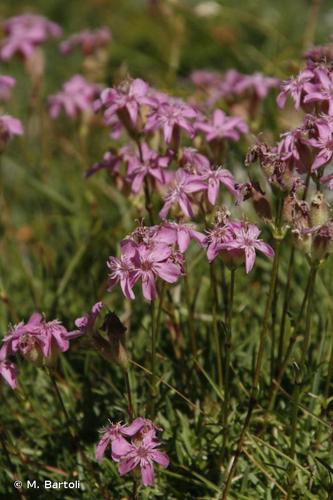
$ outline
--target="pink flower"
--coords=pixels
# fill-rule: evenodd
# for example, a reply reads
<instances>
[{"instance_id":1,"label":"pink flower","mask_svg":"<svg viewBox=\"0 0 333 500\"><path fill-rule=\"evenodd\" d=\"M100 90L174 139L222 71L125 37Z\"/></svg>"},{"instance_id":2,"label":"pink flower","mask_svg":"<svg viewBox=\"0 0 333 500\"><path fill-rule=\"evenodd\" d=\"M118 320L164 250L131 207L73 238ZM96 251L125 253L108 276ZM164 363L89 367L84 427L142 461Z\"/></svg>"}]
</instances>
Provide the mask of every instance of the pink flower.
<instances>
[{"instance_id":1,"label":"pink flower","mask_svg":"<svg viewBox=\"0 0 333 500\"><path fill-rule=\"evenodd\" d=\"M154 432L148 432L141 440L129 442L124 440L122 443L115 443L113 447L114 452L119 456L119 463L118 467L120 475L124 475L133 470L140 468L142 481L145 486L153 485L154 481L154 467L153 463L155 462L166 468L169 464L169 459L167 455L159 449L161 445L156 439Z\"/></svg>"},{"instance_id":2,"label":"pink flower","mask_svg":"<svg viewBox=\"0 0 333 500\"><path fill-rule=\"evenodd\" d=\"M147 83L140 79L135 79L133 80L126 81L117 87L104 89L96 106L95 109L102 107L105 109L104 117L107 124L113 119L113 115L123 110L126 110L133 125L135 126L139 115L140 107L150 101L147 95L149 87Z\"/></svg>"},{"instance_id":3,"label":"pink flower","mask_svg":"<svg viewBox=\"0 0 333 500\"><path fill-rule=\"evenodd\" d=\"M319 119L314 122L311 137L306 143L314 148L314 160L311 167L311 170L314 171L330 162L333 156L333 117L325 115L321 115Z\"/></svg>"},{"instance_id":4,"label":"pink flower","mask_svg":"<svg viewBox=\"0 0 333 500\"><path fill-rule=\"evenodd\" d=\"M97 460L100 461L103 457L108 446L111 445L112 451L112 458L115 462L119 460L119 455L113 451L115 446L118 450L122 446L128 442L123 438L134 437L137 439L141 439L145 434L149 432L154 434L161 429L154 424L151 420L141 417L137 417L130 425L118 423L112 424L102 430L103 435L97 445L95 455Z\"/></svg>"},{"instance_id":5,"label":"pink flower","mask_svg":"<svg viewBox=\"0 0 333 500\"><path fill-rule=\"evenodd\" d=\"M204 243L207 249L207 257L209 262L212 262L225 248L226 243L235 239L236 235L236 231L241 228L241 224L239 221L231 220L227 220L222 223L215 224L217 225L211 230L209 232Z\"/></svg>"},{"instance_id":6,"label":"pink flower","mask_svg":"<svg viewBox=\"0 0 333 500\"><path fill-rule=\"evenodd\" d=\"M304 103L321 102L326 104L328 110L328 114L333 115L333 72L329 71L325 68L316 68L314 71L316 78L316 83L308 83L304 85L307 94L304 98Z\"/></svg>"},{"instance_id":7,"label":"pink flower","mask_svg":"<svg viewBox=\"0 0 333 500\"><path fill-rule=\"evenodd\" d=\"M201 245L205 239L205 235L195 230L191 225L183 223L178 223L169 221L165 221L160 227L157 234L158 241L166 243L171 245L177 243L180 252L183 253L186 251L192 239Z\"/></svg>"},{"instance_id":8,"label":"pink flower","mask_svg":"<svg viewBox=\"0 0 333 500\"><path fill-rule=\"evenodd\" d=\"M0 101L8 101L11 97L11 91L13 87L14 87L16 83L16 79L10 76L0 76Z\"/></svg>"},{"instance_id":9,"label":"pink flower","mask_svg":"<svg viewBox=\"0 0 333 500\"><path fill-rule=\"evenodd\" d=\"M62 108L63 108L65 113L71 118L76 118L79 113L88 112L86 111L93 112L93 104L100 90L100 86L89 82L81 75L75 75L63 85L62 90L56 94L49 97L49 111L50 115L53 119L58 117Z\"/></svg>"},{"instance_id":10,"label":"pink flower","mask_svg":"<svg viewBox=\"0 0 333 500\"><path fill-rule=\"evenodd\" d=\"M201 177L208 182L208 186L207 191L209 201L212 205L216 204L219 192L220 184L223 184L234 196L238 195L238 192L233 175L227 170L220 167L213 169L210 167L201 170Z\"/></svg>"},{"instance_id":11,"label":"pink flower","mask_svg":"<svg viewBox=\"0 0 333 500\"><path fill-rule=\"evenodd\" d=\"M176 171L175 182L175 186L171 190L165 199L165 202L163 207L159 214L162 219L166 218L172 206L178 204L186 216L191 217L193 213L190 201L188 196L189 194L208 189L206 184L198 175L191 175L181 168Z\"/></svg>"},{"instance_id":12,"label":"pink flower","mask_svg":"<svg viewBox=\"0 0 333 500\"><path fill-rule=\"evenodd\" d=\"M144 130L147 132L154 131L159 129L163 130L164 141L168 144L170 144L174 134L181 129L185 131L190 137L193 135L193 131L192 120L197 116L197 112L191 107L179 99L174 99L170 98L165 102L159 102L148 117Z\"/></svg>"},{"instance_id":13,"label":"pink flower","mask_svg":"<svg viewBox=\"0 0 333 500\"><path fill-rule=\"evenodd\" d=\"M0 52L0 59L7 60L16 54L23 56L25 58L30 58L34 52L36 47L40 45L50 38L61 36L62 29L55 23L41 16L28 14L26 15L16 16L9 19L4 23L4 28L7 35L1 45Z\"/></svg>"},{"instance_id":14,"label":"pink flower","mask_svg":"<svg viewBox=\"0 0 333 500\"><path fill-rule=\"evenodd\" d=\"M122 159L121 154L116 155L111 151L107 151L104 155L102 159L91 166L85 173L85 177L89 177L98 171L106 169L116 173L119 171L119 167Z\"/></svg>"},{"instance_id":15,"label":"pink flower","mask_svg":"<svg viewBox=\"0 0 333 500\"><path fill-rule=\"evenodd\" d=\"M1 349L0 354L0 374L9 386L13 389L15 389L17 384L17 370L15 364L6 359L4 352L3 353Z\"/></svg>"},{"instance_id":16,"label":"pink flower","mask_svg":"<svg viewBox=\"0 0 333 500\"><path fill-rule=\"evenodd\" d=\"M111 291L118 282L120 284L123 294L129 299L134 299L135 297L133 290L133 286L137 280L136 269L134 262L134 258L136 251L135 247L133 243L125 240L121 245L121 254L120 258L110 257L107 263L107 266L110 271L108 283L108 290Z\"/></svg>"},{"instance_id":17,"label":"pink flower","mask_svg":"<svg viewBox=\"0 0 333 500\"><path fill-rule=\"evenodd\" d=\"M79 47L85 55L89 55L93 53L98 49L102 47L106 46L111 39L111 30L107 27L101 27L100 29L94 30L85 30L74 34L64 41L59 46L61 53L66 55L73 51L77 47Z\"/></svg>"},{"instance_id":18,"label":"pink flower","mask_svg":"<svg viewBox=\"0 0 333 500\"><path fill-rule=\"evenodd\" d=\"M151 301L155 299L157 295L156 284L156 280L158 277L169 283L175 283L182 273L182 267L177 263L172 261L172 250L170 246L162 243L155 243L152 247L141 245L138 248L133 260L135 264L135 280L141 279L142 285L142 291L146 300Z\"/></svg>"},{"instance_id":19,"label":"pink flower","mask_svg":"<svg viewBox=\"0 0 333 500\"><path fill-rule=\"evenodd\" d=\"M314 78L314 74L311 70L307 69L303 71L297 76L281 83L281 91L277 98L277 103L280 108L284 107L288 96L290 95L293 100L295 105L295 109L299 109L302 103L302 101L306 92L304 86Z\"/></svg>"},{"instance_id":20,"label":"pink flower","mask_svg":"<svg viewBox=\"0 0 333 500\"><path fill-rule=\"evenodd\" d=\"M116 424L112 424L104 429L102 430L103 434L101 438L96 447L95 457L97 461L101 461L103 457L108 446L113 444L113 442L122 438L122 436L126 435L125 430L127 425L118 423ZM112 459L118 459L113 454L112 452Z\"/></svg>"},{"instance_id":21,"label":"pink flower","mask_svg":"<svg viewBox=\"0 0 333 500\"><path fill-rule=\"evenodd\" d=\"M62 326L61 322L57 320L46 322L40 313L34 313L26 324L22 322L12 329L9 333L3 340L3 345L0 351L0 356L4 355L6 357L13 354L19 353L28 359L35 362L40 362L43 357L50 358L59 352L64 352L68 350L69 346L69 340L73 337L77 336L77 332L70 333Z\"/></svg>"},{"instance_id":22,"label":"pink flower","mask_svg":"<svg viewBox=\"0 0 333 500\"><path fill-rule=\"evenodd\" d=\"M267 95L270 88L275 88L279 86L279 80L275 78L268 77L258 72L251 75L242 75L241 77L235 85L234 92L240 94L246 91L250 91L254 93L259 99L264 99Z\"/></svg>"},{"instance_id":23,"label":"pink flower","mask_svg":"<svg viewBox=\"0 0 333 500\"><path fill-rule=\"evenodd\" d=\"M204 89L204 91L208 87L216 87L221 81L222 77L221 73L217 72L218 71L202 70L195 70L190 76L191 79L194 84L195 85Z\"/></svg>"},{"instance_id":24,"label":"pink flower","mask_svg":"<svg viewBox=\"0 0 333 500\"><path fill-rule=\"evenodd\" d=\"M169 155L161 156L155 151L149 148L150 147L145 142L141 146L142 161L139 154L137 153L129 157L127 161L128 166L127 171L127 179L131 184L132 192L137 193L141 190L145 177L148 176L157 181L161 184L165 184L167 180L166 168L167 168L171 160L171 156Z\"/></svg>"},{"instance_id":25,"label":"pink flower","mask_svg":"<svg viewBox=\"0 0 333 500\"><path fill-rule=\"evenodd\" d=\"M210 120L206 122L197 122L195 126L197 130L204 132L205 135L208 142L215 140L228 139L239 140L242 133L247 133L248 129L247 125L242 118L238 117L228 117L222 110L218 109L214 111L212 116Z\"/></svg>"},{"instance_id":26,"label":"pink flower","mask_svg":"<svg viewBox=\"0 0 333 500\"><path fill-rule=\"evenodd\" d=\"M150 301L156 299L156 279L159 278L169 283L175 283L183 272L183 257L178 251L174 249L167 239L160 235L160 226L145 227L140 225L131 235L121 242L121 254L120 258L110 257L107 264L110 270L109 279L109 290L112 290L115 285L119 282L125 296L130 299L135 299L133 287L140 279L144 297Z\"/></svg>"},{"instance_id":27,"label":"pink flower","mask_svg":"<svg viewBox=\"0 0 333 500\"><path fill-rule=\"evenodd\" d=\"M256 250L258 250L271 259L274 255L274 252L271 246L258 239L260 231L254 224L242 224L243 227L235 228L235 239L225 242L224 248L229 251L240 251L244 252L246 273L249 273L252 269L254 265L256 256Z\"/></svg>"},{"instance_id":28,"label":"pink flower","mask_svg":"<svg viewBox=\"0 0 333 500\"><path fill-rule=\"evenodd\" d=\"M205 156L199 153L197 149L189 147L185 147L187 148L183 148L182 155L180 161L181 166L187 171L194 173L199 173L203 171L208 168L209 168L210 164L209 159Z\"/></svg>"},{"instance_id":29,"label":"pink flower","mask_svg":"<svg viewBox=\"0 0 333 500\"><path fill-rule=\"evenodd\" d=\"M9 115L0 115L0 140L6 143L11 138L16 135L22 135L24 131L21 121Z\"/></svg>"}]
</instances>

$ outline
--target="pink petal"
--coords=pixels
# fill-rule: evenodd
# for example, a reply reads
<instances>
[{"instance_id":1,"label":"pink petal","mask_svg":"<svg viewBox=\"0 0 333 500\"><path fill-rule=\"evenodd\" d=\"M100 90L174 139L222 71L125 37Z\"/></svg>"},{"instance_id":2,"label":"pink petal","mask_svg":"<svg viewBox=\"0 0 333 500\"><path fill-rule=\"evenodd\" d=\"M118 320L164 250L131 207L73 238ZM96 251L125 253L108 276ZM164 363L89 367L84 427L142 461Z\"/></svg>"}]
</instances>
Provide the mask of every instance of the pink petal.
<instances>
[{"instance_id":1,"label":"pink petal","mask_svg":"<svg viewBox=\"0 0 333 500\"><path fill-rule=\"evenodd\" d=\"M139 459L137 458L128 458L130 459L125 459L120 462L118 467L119 473L122 476L126 474L132 470L138 465L139 461Z\"/></svg>"},{"instance_id":2,"label":"pink petal","mask_svg":"<svg viewBox=\"0 0 333 500\"><path fill-rule=\"evenodd\" d=\"M153 452L152 453L151 455L153 460L158 463L162 466L166 468L169 464L169 460L168 456L164 453L158 450Z\"/></svg>"},{"instance_id":3,"label":"pink petal","mask_svg":"<svg viewBox=\"0 0 333 500\"><path fill-rule=\"evenodd\" d=\"M146 486L152 485L154 482L154 470L153 465L148 462L147 462L143 465L141 465L141 475L143 483Z\"/></svg>"},{"instance_id":4,"label":"pink petal","mask_svg":"<svg viewBox=\"0 0 333 500\"><path fill-rule=\"evenodd\" d=\"M246 247L245 250L245 263L246 273L249 273L252 269L254 265L256 256L255 251L253 247Z\"/></svg>"},{"instance_id":5,"label":"pink petal","mask_svg":"<svg viewBox=\"0 0 333 500\"><path fill-rule=\"evenodd\" d=\"M270 258L273 258L274 256L274 251L272 247L264 242L260 241L256 241L258 242L255 242L255 247L265 255Z\"/></svg>"},{"instance_id":6,"label":"pink petal","mask_svg":"<svg viewBox=\"0 0 333 500\"><path fill-rule=\"evenodd\" d=\"M120 457L121 457L128 454L132 449L133 448L128 441L121 436L119 436L113 440L112 441L112 454L114 454Z\"/></svg>"}]
</instances>

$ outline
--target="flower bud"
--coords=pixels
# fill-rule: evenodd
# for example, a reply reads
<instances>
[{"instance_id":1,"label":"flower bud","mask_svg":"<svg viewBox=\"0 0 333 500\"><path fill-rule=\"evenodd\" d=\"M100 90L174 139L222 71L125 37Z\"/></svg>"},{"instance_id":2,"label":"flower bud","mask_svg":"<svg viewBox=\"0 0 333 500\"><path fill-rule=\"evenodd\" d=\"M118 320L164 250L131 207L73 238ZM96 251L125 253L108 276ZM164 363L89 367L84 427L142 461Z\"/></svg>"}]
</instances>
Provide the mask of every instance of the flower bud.
<instances>
[{"instance_id":1,"label":"flower bud","mask_svg":"<svg viewBox=\"0 0 333 500\"><path fill-rule=\"evenodd\" d=\"M329 206L322 193L317 192L313 197L310 203L310 216L311 226L320 226L324 224L328 221L329 217Z\"/></svg>"},{"instance_id":2,"label":"flower bud","mask_svg":"<svg viewBox=\"0 0 333 500\"><path fill-rule=\"evenodd\" d=\"M111 312L106 315L103 323L102 328L107 334L108 338L111 348L111 353L114 361L121 365L123 368L127 369L128 364L128 360L127 353L125 345L125 336L126 328L120 320L117 315Z\"/></svg>"}]
</instances>

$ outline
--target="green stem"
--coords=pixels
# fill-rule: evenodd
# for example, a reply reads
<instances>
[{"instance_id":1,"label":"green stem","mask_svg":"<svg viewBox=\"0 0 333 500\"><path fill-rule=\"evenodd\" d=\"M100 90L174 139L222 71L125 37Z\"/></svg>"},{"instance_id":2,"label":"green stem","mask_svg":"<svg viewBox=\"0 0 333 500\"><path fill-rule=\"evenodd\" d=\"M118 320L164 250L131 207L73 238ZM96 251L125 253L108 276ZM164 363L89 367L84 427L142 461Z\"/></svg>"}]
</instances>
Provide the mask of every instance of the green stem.
<instances>
[{"instance_id":1,"label":"green stem","mask_svg":"<svg viewBox=\"0 0 333 500\"><path fill-rule=\"evenodd\" d=\"M228 419L229 411L230 389L230 356L231 352L232 332L232 324L233 306L234 300L235 278L236 269L231 269L230 274L229 298L228 303L228 310L226 326L225 351L225 359L224 382L224 394L225 402L224 400L223 419L223 428L224 432L223 441L223 457L228 447Z\"/></svg>"},{"instance_id":2,"label":"green stem","mask_svg":"<svg viewBox=\"0 0 333 500\"><path fill-rule=\"evenodd\" d=\"M312 279L312 275L310 270L307 284L302 303L296 322L292 336L290 338L287 350L283 360L281 360L277 366L280 366L276 379L274 382L274 387L272 387L270 398L267 411L265 417L265 421L267 421L268 414L272 411L275 405L276 398L281 384L282 378L288 366L289 362L291 356L296 342L298 337L301 321L303 317L304 310L307 303Z\"/></svg>"},{"instance_id":3,"label":"green stem","mask_svg":"<svg viewBox=\"0 0 333 500\"><path fill-rule=\"evenodd\" d=\"M133 476L133 480L132 493L131 500L138 500L137 483L137 479L134 477Z\"/></svg>"},{"instance_id":4,"label":"green stem","mask_svg":"<svg viewBox=\"0 0 333 500\"><path fill-rule=\"evenodd\" d=\"M155 416L155 402L157 394L156 379L156 340L155 317L155 305L153 299L150 304L151 322L151 419L153 420Z\"/></svg>"},{"instance_id":5,"label":"green stem","mask_svg":"<svg viewBox=\"0 0 333 500\"><path fill-rule=\"evenodd\" d=\"M74 433L73 433L71 420L67 411L64 403L59 389L56 381L54 376L53 375L50 370L47 370L48 373L53 387L65 418L66 423L69 431L72 437L74 437Z\"/></svg>"},{"instance_id":6,"label":"green stem","mask_svg":"<svg viewBox=\"0 0 333 500\"><path fill-rule=\"evenodd\" d=\"M195 360L197 353L197 345L196 334L194 326L194 315L191 297L190 285L189 284L188 274L185 269L184 283L185 285L185 296L186 304L188 312L188 327L191 345L192 355Z\"/></svg>"},{"instance_id":7,"label":"green stem","mask_svg":"<svg viewBox=\"0 0 333 500\"><path fill-rule=\"evenodd\" d=\"M304 371L310 343L311 333L311 327L313 295L315 285L315 281L318 268L317 266L312 266L310 274L310 287L309 289L306 313L305 332L301 355L298 369L299 371L295 385L292 398L293 405L292 410L291 437L290 451L289 455L292 460L294 460L295 454L297 431L298 409L301 398L301 390L304 383ZM287 500L292 498L292 493L295 480L295 465L292 463L289 470L288 479L288 489Z\"/></svg>"},{"instance_id":8,"label":"green stem","mask_svg":"<svg viewBox=\"0 0 333 500\"><path fill-rule=\"evenodd\" d=\"M216 354L217 374L218 385L220 389L223 387L223 375L222 362L221 347L218 329L217 317L218 305L218 298L216 278L215 274L214 263L211 263L209 267L210 267L210 273L211 285L213 297L212 309L213 319L213 330Z\"/></svg>"},{"instance_id":9,"label":"green stem","mask_svg":"<svg viewBox=\"0 0 333 500\"><path fill-rule=\"evenodd\" d=\"M222 290L222 295L224 308L225 314L225 318L227 318L228 304L228 288L226 280L225 265L223 261L221 259L221 270Z\"/></svg>"},{"instance_id":10,"label":"green stem","mask_svg":"<svg viewBox=\"0 0 333 500\"><path fill-rule=\"evenodd\" d=\"M308 49L313 43L316 27L318 15L319 8L320 4L320 0L312 0L312 2L311 6L309 10L308 21L304 31L304 35L303 42L304 49Z\"/></svg>"},{"instance_id":11,"label":"green stem","mask_svg":"<svg viewBox=\"0 0 333 500\"><path fill-rule=\"evenodd\" d=\"M160 336L160 332L161 320L163 308L164 301L166 293L166 282L162 281L159 294L159 303L157 312L156 325L156 340L158 343Z\"/></svg>"},{"instance_id":12,"label":"green stem","mask_svg":"<svg viewBox=\"0 0 333 500\"><path fill-rule=\"evenodd\" d=\"M293 269L295 250L294 245L291 250L288 267L287 276L287 280L285 288L283 307L281 321L280 325L279 338L277 360L276 365L277 367L281 366L281 363L284 351L284 341L286 321L290 295L291 281Z\"/></svg>"},{"instance_id":13,"label":"green stem","mask_svg":"<svg viewBox=\"0 0 333 500\"><path fill-rule=\"evenodd\" d=\"M128 406L127 411L128 409L128 415L131 420L133 419L134 415L133 403L132 396L131 386L130 381L129 373L129 369L128 367L125 371L125 380L127 395Z\"/></svg>"},{"instance_id":14,"label":"green stem","mask_svg":"<svg viewBox=\"0 0 333 500\"><path fill-rule=\"evenodd\" d=\"M278 273L281 240L276 239L275 252L273 263L269 289L260 336L259 345L254 375L248 405L247 414L238 441L237 446L232 464L228 474L224 489L222 495L222 500L227 500L232 480L234 476L238 462L243 450L246 433L250 425L252 414L257 402L258 386L261 374L261 369L263 360L263 356L268 332L268 326L274 291Z\"/></svg>"}]
</instances>

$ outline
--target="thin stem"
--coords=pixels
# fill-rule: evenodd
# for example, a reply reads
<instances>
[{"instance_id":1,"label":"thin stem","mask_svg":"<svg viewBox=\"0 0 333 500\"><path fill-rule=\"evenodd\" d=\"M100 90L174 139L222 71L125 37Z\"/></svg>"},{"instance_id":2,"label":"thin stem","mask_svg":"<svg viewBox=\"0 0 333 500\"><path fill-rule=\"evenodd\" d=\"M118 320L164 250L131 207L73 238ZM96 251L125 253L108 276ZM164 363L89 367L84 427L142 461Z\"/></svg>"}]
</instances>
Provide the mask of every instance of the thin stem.
<instances>
[{"instance_id":1,"label":"thin stem","mask_svg":"<svg viewBox=\"0 0 333 500\"><path fill-rule=\"evenodd\" d=\"M156 325L156 340L158 343L160 336L160 332L161 320L163 308L164 301L166 293L166 282L162 281L159 294L159 303L157 312Z\"/></svg>"},{"instance_id":2,"label":"thin stem","mask_svg":"<svg viewBox=\"0 0 333 500\"><path fill-rule=\"evenodd\" d=\"M231 352L232 332L232 324L233 306L234 300L235 278L236 269L231 269L230 274L229 298L228 303L228 310L226 327L225 350L225 359L224 382L224 399L225 397L223 412L223 428L224 432L223 441L223 452L227 451L228 443L228 420L229 410L230 388L230 382L229 378L230 372L230 356Z\"/></svg>"},{"instance_id":3,"label":"thin stem","mask_svg":"<svg viewBox=\"0 0 333 500\"><path fill-rule=\"evenodd\" d=\"M292 401L293 399L291 434L291 442L289 456L293 460L295 456L296 441L297 433L298 407L300 403L302 386L304 383L304 371L310 343L313 295L317 270L317 266L312 266L310 274L310 285L306 313L305 332L300 362L298 368L299 374L296 378L295 388L293 394ZM288 476L288 491L287 500L292 498L292 493L295 480L295 465L291 464Z\"/></svg>"},{"instance_id":4,"label":"thin stem","mask_svg":"<svg viewBox=\"0 0 333 500\"><path fill-rule=\"evenodd\" d=\"M151 319L151 419L153 420L155 416L155 402L157 394L156 379L156 340L155 317L155 308L154 301L151 301L150 307Z\"/></svg>"},{"instance_id":5,"label":"thin stem","mask_svg":"<svg viewBox=\"0 0 333 500\"><path fill-rule=\"evenodd\" d=\"M210 267L210 273L211 285L213 297L212 309L213 319L213 330L215 345L216 357L217 371L217 375L218 385L220 389L223 387L223 375L222 362L221 347L218 329L217 316L218 306L219 308L218 302L218 298L216 278L215 274L214 263L211 263L209 267Z\"/></svg>"},{"instance_id":6,"label":"thin stem","mask_svg":"<svg viewBox=\"0 0 333 500\"><path fill-rule=\"evenodd\" d=\"M150 190L149 181L147 177L145 177L144 182L145 203L145 207L149 217L149 221L152 226L154 223L153 209Z\"/></svg>"},{"instance_id":7,"label":"thin stem","mask_svg":"<svg viewBox=\"0 0 333 500\"><path fill-rule=\"evenodd\" d=\"M127 368L125 372L125 380L127 395L128 405L127 409L129 418L132 420L134 416L133 402L132 397L131 387L129 373L129 368Z\"/></svg>"},{"instance_id":8,"label":"thin stem","mask_svg":"<svg viewBox=\"0 0 333 500\"><path fill-rule=\"evenodd\" d=\"M312 3L309 12L308 21L304 32L304 36L303 43L304 49L306 49L313 44L315 33L318 15L319 8L320 4L320 0L312 0Z\"/></svg>"},{"instance_id":9,"label":"thin stem","mask_svg":"<svg viewBox=\"0 0 333 500\"><path fill-rule=\"evenodd\" d=\"M276 239L275 252L273 263L269 290L264 315L260 337L255 369L250 396L247 413L238 441L237 446L230 470L229 471L222 496L222 500L227 500L232 480L234 476L238 462L243 449L246 433L250 425L252 414L257 402L258 384L261 374L261 370L266 339L268 332L268 326L274 291L278 273L281 240Z\"/></svg>"},{"instance_id":10,"label":"thin stem","mask_svg":"<svg viewBox=\"0 0 333 500\"><path fill-rule=\"evenodd\" d=\"M197 345L196 334L194 326L194 316L192 303L191 298L191 294L188 276L188 274L185 269L184 283L185 285L185 296L186 304L188 312L188 327L191 345L192 354L194 358L196 358L197 352Z\"/></svg>"},{"instance_id":11,"label":"thin stem","mask_svg":"<svg viewBox=\"0 0 333 500\"><path fill-rule=\"evenodd\" d=\"M74 437L74 435L72 429L72 425L71 420L67 411L64 403L59 389L56 381L53 375L50 370L47 370L53 387L62 410L65 417L66 423L68 427L68 429L72 437Z\"/></svg>"},{"instance_id":12,"label":"thin stem","mask_svg":"<svg viewBox=\"0 0 333 500\"><path fill-rule=\"evenodd\" d=\"M284 344L285 328L290 295L291 281L293 269L294 260L295 252L295 248L296 247L292 246L288 265L287 278L285 289L283 307L279 335L278 351L276 365L278 368L281 364L284 350Z\"/></svg>"},{"instance_id":13,"label":"thin stem","mask_svg":"<svg viewBox=\"0 0 333 500\"><path fill-rule=\"evenodd\" d=\"M228 305L228 288L226 280L225 265L223 261L221 259L221 269L222 291L222 295L224 308L225 314L225 318L227 317Z\"/></svg>"},{"instance_id":14,"label":"thin stem","mask_svg":"<svg viewBox=\"0 0 333 500\"><path fill-rule=\"evenodd\" d=\"M138 499L137 484L137 480L134 476L133 479L132 493L131 500L136 500Z\"/></svg>"},{"instance_id":15,"label":"thin stem","mask_svg":"<svg viewBox=\"0 0 333 500\"><path fill-rule=\"evenodd\" d=\"M272 388L269 402L267 411L265 417L265 421L267 421L268 414L272 411L275 405L276 398L281 384L282 378L286 370L295 345L298 337L301 321L303 317L304 310L307 303L310 288L312 279L312 275L310 271L302 303L296 322L293 333L290 338L287 350L284 358L280 360L277 366L280 366L277 376L275 381L273 381L274 387Z\"/></svg>"},{"instance_id":16,"label":"thin stem","mask_svg":"<svg viewBox=\"0 0 333 500\"><path fill-rule=\"evenodd\" d=\"M150 187L149 182L149 180L147 176L145 176L144 181L145 206L149 219L150 224L153 225L154 223L153 205L152 204ZM144 164L144 160L143 156L142 147L141 143L139 139L137 139L136 142L138 148L140 161L143 165Z\"/></svg>"}]
</instances>

